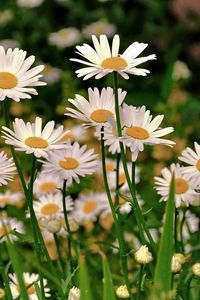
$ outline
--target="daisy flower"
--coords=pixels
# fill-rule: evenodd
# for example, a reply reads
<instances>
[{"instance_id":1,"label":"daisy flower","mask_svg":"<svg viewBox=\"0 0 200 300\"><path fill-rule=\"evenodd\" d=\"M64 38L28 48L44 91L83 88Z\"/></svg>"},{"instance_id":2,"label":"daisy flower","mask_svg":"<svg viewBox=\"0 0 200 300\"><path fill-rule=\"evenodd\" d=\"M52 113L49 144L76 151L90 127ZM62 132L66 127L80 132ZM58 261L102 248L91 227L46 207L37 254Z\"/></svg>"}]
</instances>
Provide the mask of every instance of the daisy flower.
<instances>
[{"instance_id":1,"label":"daisy flower","mask_svg":"<svg viewBox=\"0 0 200 300\"><path fill-rule=\"evenodd\" d=\"M62 73L61 69L57 68L54 67L49 64L45 64L44 67L44 69L42 73L43 74L43 78L44 82L46 82L48 84L53 84L59 80L61 76L61 71Z\"/></svg>"},{"instance_id":2,"label":"daisy flower","mask_svg":"<svg viewBox=\"0 0 200 300\"><path fill-rule=\"evenodd\" d=\"M3 208L7 206L8 205L16 205L16 206L22 201L24 197L23 193L19 192L14 193L8 190L6 192L2 193L0 193L0 208Z\"/></svg>"},{"instance_id":3,"label":"daisy flower","mask_svg":"<svg viewBox=\"0 0 200 300\"><path fill-rule=\"evenodd\" d=\"M100 36L102 34L106 35L108 37L112 37L116 31L116 26L114 24L110 24L104 21L99 20L99 21L94 22L88 25L83 28L82 32L85 37L89 38L92 36L90 35Z\"/></svg>"},{"instance_id":4,"label":"daisy flower","mask_svg":"<svg viewBox=\"0 0 200 300\"><path fill-rule=\"evenodd\" d=\"M180 160L186 163L191 166L189 166L183 167L182 171L185 176L190 180L192 185L196 188L200 187L200 145L196 142L194 142L194 145L195 151L188 147L184 150L179 158L179 160Z\"/></svg>"},{"instance_id":5,"label":"daisy flower","mask_svg":"<svg viewBox=\"0 0 200 300\"><path fill-rule=\"evenodd\" d=\"M57 192L59 188L61 188L63 183L61 179L60 178L56 176L52 176L51 174L45 174L41 172L39 174L34 182L33 191L34 194L38 196L43 195L48 193L52 193Z\"/></svg>"},{"instance_id":6,"label":"daisy flower","mask_svg":"<svg viewBox=\"0 0 200 300\"><path fill-rule=\"evenodd\" d=\"M152 119L153 118L148 109L147 111L145 106L138 108L124 104L121 113L121 121L123 130L122 131L122 140L125 145L129 147L132 154L132 161L136 161L139 152L144 150L144 145L149 144L149 145L156 144L163 144L169 146L176 144L169 140L161 138L161 137L170 133L174 131L174 127L169 127L162 129L159 127L165 115L159 115Z\"/></svg>"},{"instance_id":7,"label":"daisy flower","mask_svg":"<svg viewBox=\"0 0 200 300\"><path fill-rule=\"evenodd\" d=\"M37 300L38 298L34 284L36 281L40 287L39 276L40 275L33 273L24 272L23 275L24 281L27 291L28 295L30 300ZM15 274L9 274L10 282L10 287L12 295L13 298L15 299L19 297L20 295L20 289L17 277ZM45 298L46 297L50 297L50 288L46 287L47 285L47 281L44 277L43 281Z\"/></svg>"},{"instance_id":8,"label":"daisy flower","mask_svg":"<svg viewBox=\"0 0 200 300\"><path fill-rule=\"evenodd\" d=\"M1 151L0 154L0 186L3 185L7 185L8 181L13 180L13 179L16 169L12 158L8 158L7 156L8 155L3 152L5 151Z\"/></svg>"},{"instance_id":9,"label":"daisy flower","mask_svg":"<svg viewBox=\"0 0 200 300\"><path fill-rule=\"evenodd\" d=\"M135 67L149 60L156 59L155 54L144 57L137 58L140 53L148 46L148 44L135 42L133 43L120 55L119 52L120 39L118 35L115 35L112 42L112 50L110 47L106 35L100 35L99 41L95 35L92 35L93 45L94 43L94 48L93 48L87 44L83 44L82 46L76 46L77 52L80 55L87 61L73 58L71 60L88 66L76 71L78 77L83 77L84 80L88 79L93 76L97 79L101 78L106 75L114 71L118 72L123 78L127 79L129 78L128 74L136 75L141 76L146 76L149 72L149 70L138 68Z\"/></svg>"},{"instance_id":10,"label":"daisy flower","mask_svg":"<svg viewBox=\"0 0 200 300\"><path fill-rule=\"evenodd\" d=\"M71 141L69 142L79 141L77 142L84 140L86 137L86 130L83 126L79 125L76 125L70 128L68 128L67 132L62 138L60 141L61 142L68 142Z\"/></svg>"},{"instance_id":11,"label":"daisy flower","mask_svg":"<svg viewBox=\"0 0 200 300\"><path fill-rule=\"evenodd\" d=\"M20 50L16 47L13 51L10 47L5 53L4 47L0 46L0 101L2 101L7 97L12 99L18 102L22 99L29 99L31 98L30 94L37 95L37 91L32 86L39 86L47 84L38 80L43 76L40 72L45 68L41 65L30 69L31 66L35 60L35 56L30 56L27 58L25 58L27 53L26 51Z\"/></svg>"},{"instance_id":12,"label":"daisy flower","mask_svg":"<svg viewBox=\"0 0 200 300\"><path fill-rule=\"evenodd\" d=\"M0 215L0 243L8 240L13 242L14 241L18 240L17 236L14 233L15 231L20 233L24 233L24 228L23 223L14 218L12 218Z\"/></svg>"},{"instance_id":13,"label":"daisy flower","mask_svg":"<svg viewBox=\"0 0 200 300\"><path fill-rule=\"evenodd\" d=\"M75 45L80 39L80 34L79 30L73 27L69 27L67 28L63 28L56 32L50 33L48 37L48 41L50 45L53 45L61 49Z\"/></svg>"},{"instance_id":14,"label":"daisy flower","mask_svg":"<svg viewBox=\"0 0 200 300\"><path fill-rule=\"evenodd\" d=\"M14 131L4 126L2 127L3 137L6 143L14 146L16 150L20 151L24 151L28 154L32 153L37 157L47 157L47 151L55 149L60 149L64 147L63 144L59 142L62 137L66 132L63 132L63 126L60 126L56 129L54 129L55 123L54 121L49 121L42 130L42 119L36 116L35 123L29 123L25 124L23 120L16 118L13 124Z\"/></svg>"},{"instance_id":15,"label":"daisy flower","mask_svg":"<svg viewBox=\"0 0 200 300\"><path fill-rule=\"evenodd\" d=\"M86 122L87 126L97 126L99 125L104 126L107 121L108 117L115 117L115 99L114 92L112 88L108 87L109 88L103 88L101 92L95 87L93 91L90 87L88 90L88 100L81 96L77 94L75 99L67 99L76 109L68 107L66 107L67 111L65 115L82 120L82 121ZM127 93L118 88L119 104L120 106Z\"/></svg>"},{"instance_id":16,"label":"daisy flower","mask_svg":"<svg viewBox=\"0 0 200 300\"><path fill-rule=\"evenodd\" d=\"M172 177L173 172L174 173L175 195L175 203L176 207L180 207L183 201L187 206L194 199L196 199L197 193L191 188L191 184L187 178L185 176L182 171L182 169L179 164L171 164L170 169L166 168L162 169L161 174L162 172L162 177L155 177L156 191L157 189L158 194L162 196L160 200L161 201L167 201L169 195L170 185Z\"/></svg>"},{"instance_id":17,"label":"daisy flower","mask_svg":"<svg viewBox=\"0 0 200 300\"><path fill-rule=\"evenodd\" d=\"M40 219L44 217L52 216L63 217L63 212L62 197L62 193L60 192L56 192L58 193L48 193L47 195L43 195L39 197L39 199L33 202L33 207L37 218ZM73 202L70 196L67 196L65 199L67 211L71 211L73 208Z\"/></svg>"},{"instance_id":18,"label":"daisy flower","mask_svg":"<svg viewBox=\"0 0 200 300\"><path fill-rule=\"evenodd\" d=\"M83 177L86 175L93 174L97 169L99 165L99 161L97 159L97 155L95 154L93 149L87 150L86 151L87 145L81 146L76 142L74 144L62 150L53 151L49 152L48 156L47 161L43 162L42 171L47 174L58 176L63 180L66 180L67 185L71 185L74 179L77 183L81 182L79 177Z\"/></svg>"},{"instance_id":19,"label":"daisy flower","mask_svg":"<svg viewBox=\"0 0 200 300\"><path fill-rule=\"evenodd\" d=\"M85 221L90 221L94 222L97 218L100 213L105 206L105 203L107 203L107 197L105 193L92 193L92 192L88 194L82 194L75 200L75 204L73 212L73 217L78 223L82 223Z\"/></svg>"}]
</instances>

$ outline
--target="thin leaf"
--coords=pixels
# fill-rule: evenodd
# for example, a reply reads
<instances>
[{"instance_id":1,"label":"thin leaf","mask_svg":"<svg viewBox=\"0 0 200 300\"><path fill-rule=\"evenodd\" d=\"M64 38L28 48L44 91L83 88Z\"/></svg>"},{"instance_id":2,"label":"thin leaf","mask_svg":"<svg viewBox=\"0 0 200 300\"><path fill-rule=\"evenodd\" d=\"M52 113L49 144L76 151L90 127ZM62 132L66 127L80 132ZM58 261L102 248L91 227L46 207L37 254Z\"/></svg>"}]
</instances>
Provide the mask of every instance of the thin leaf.
<instances>
[{"instance_id":1,"label":"thin leaf","mask_svg":"<svg viewBox=\"0 0 200 300\"><path fill-rule=\"evenodd\" d=\"M104 277L103 281L104 289L104 295L103 300L115 300L115 294L114 292L112 280L109 266L108 262L105 256L104 255L102 259L103 263L103 273Z\"/></svg>"},{"instance_id":2,"label":"thin leaf","mask_svg":"<svg viewBox=\"0 0 200 300\"><path fill-rule=\"evenodd\" d=\"M82 256L81 255L79 262L79 272L80 290L80 300L92 300L90 286L88 275L87 269L85 261L85 258Z\"/></svg>"},{"instance_id":3,"label":"thin leaf","mask_svg":"<svg viewBox=\"0 0 200 300\"><path fill-rule=\"evenodd\" d=\"M165 219L163 231L161 238L156 266L154 280L154 284L152 294L152 299L160 299L161 293L168 293L171 289L171 282L172 278L171 265L173 251L174 241L174 216L175 212L174 195L174 176L173 176L170 184L170 188L169 197L167 201L166 209L165 214Z\"/></svg>"},{"instance_id":4,"label":"thin leaf","mask_svg":"<svg viewBox=\"0 0 200 300\"><path fill-rule=\"evenodd\" d=\"M43 300L40 288L37 282L34 282L34 285L35 289L38 299L39 300Z\"/></svg>"}]
</instances>

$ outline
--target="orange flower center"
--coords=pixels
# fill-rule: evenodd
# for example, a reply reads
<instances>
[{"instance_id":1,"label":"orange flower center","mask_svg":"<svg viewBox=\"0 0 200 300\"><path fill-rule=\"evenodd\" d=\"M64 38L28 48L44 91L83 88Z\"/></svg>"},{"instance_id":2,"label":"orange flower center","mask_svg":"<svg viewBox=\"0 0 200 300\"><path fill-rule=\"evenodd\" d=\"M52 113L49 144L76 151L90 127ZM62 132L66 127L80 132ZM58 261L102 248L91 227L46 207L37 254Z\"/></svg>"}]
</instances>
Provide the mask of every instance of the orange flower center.
<instances>
[{"instance_id":1,"label":"orange flower center","mask_svg":"<svg viewBox=\"0 0 200 300\"><path fill-rule=\"evenodd\" d=\"M200 159L199 159L196 164L196 167L199 172L200 170Z\"/></svg>"},{"instance_id":2,"label":"orange flower center","mask_svg":"<svg viewBox=\"0 0 200 300\"><path fill-rule=\"evenodd\" d=\"M186 180L182 178L176 178L175 181L175 193L178 194L182 194L186 192L187 192L187 191L189 188L189 186Z\"/></svg>"},{"instance_id":3,"label":"orange flower center","mask_svg":"<svg viewBox=\"0 0 200 300\"><path fill-rule=\"evenodd\" d=\"M32 148L47 148L48 146L48 142L42 138L41 137L37 137L33 136L33 137L26 138L24 143L28 146Z\"/></svg>"},{"instance_id":4,"label":"orange flower center","mask_svg":"<svg viewBox=\"0 0 200 300\"><path fill-rule=\"evenodd\" d=\"M133 126L126 129L126 134L136 139L143 140L148 138L149 136L149 134L147 130L141 127L135 126Z\"/></svg>"},{"instance_id":5,"label":"orange flower center","mask_svg":"<svg viewBox=\"0 0 200 300\"><path fill-rule=\"evenodd\" d=\"M79 163L77 160L71 157L65 157L64 160L60 160L59 162L59 166L64 169L68 170L75 169L78 167Z\"/></svg>"},{"instance_id":6,"label":"orange flower center","mask_svg":"<svg viewBox=\"0 0 200 300\"><path fill-rule=\"evenodd\" d=\"M5 204L5 205L10 203L11 202L11 198L7 197L1 197L0 200L0 204L3 203L1 204Z\"/></svg>"},{"instance_id":7,"label":"orange flower center","mask_svg":"<svg viewBox=\"0 0 200 300\"><path fill-rule=\"evenodd\" d=\"M66 133L60 140L60 142L64 142L70 140L74 140L75 139L75 135L71 133Z\"/></svg>"},{"instance_id":8,"label":"orange flower center","mask_svg":"<svg viewBox=\"0 0 200 300\"><path fill-rule=\"evenodd\" d=\"M126 177L124 173L120 173L119 176L119 183L120 185L125 183L126 181Z\"/></svg>"},{"instance_id":9,"label":"orange flower center","mask_svg":"<svg viewBox=\"0 0 200 300\"><path fill-rule=\"evenodd\" d=\"M55 190L57 186L54 182L44 182L46 183L42 183L40 186L40 190L43 192L51 192Z\"/></svg>"},{"instance_id":10,"label":"orange flower center","mask_svg":"<svg viewBox=\"0 0 200 300\"><path fill-rule=\"evenodd\" d=\"M4 227L6 226L2 226L1 228L0 226L0 237L4 235L9 234L11 230L8 226Z\"/></svg>"},{"instance_id":11,"label":"orange flower center","mask_svg":"<svg viewBox=\"0 0 200 300\"><path fill-rule=\"evenodd\" d=\"M14 88L17 84L17 80L16 76L9 72L0 72L0 88L3 89L10 89Z\"/></svg>"},{"instance_id":12,"label":"orange flower center","mask_svg":"<svg viewBox=\"0 0 200 300\"><path fill-rule=\"evenodd\" d=\"M59 210L59 206L57 204L53 203L49 203L49 204L44 205L41 210L41 212L43 215L47 215L56 214Z\"/></svg>"},{"instance_id":13,"label":"orange flower center","mask_svg":"<svg viewBox=\"0 0 200 300\"><path fill-rule=\"evenodd\" d=\"M121 57L111 57L104 59L102 63L101 62L101 67L105 69L111 69L116 70L127 67L128 65L126 61Z\"/></svg>"},{"instance_id":14,"label":"orange flower center","mask_svg":"<svg viewBox=\"0 0 200 300\"><path fill-rule=\"evenodd\" d=\"M115 165L111 163L106 163L106 171L111 172L109 171L114 171L115 167Z\"/></svg>"},{"instance_id":15,"label":"orange flower center","mask_svg":"<svg viewBox=\"0 0 200 300\"><path fill-rule=\"evenodd\" d=\"M35 288L33 284L29 285L31 284L25 284L27 291L27 292L29 295L33 295L36 291L35 292ZM16 288L18 292L20 292L20 288L19 285L16 285Z\"/></svg>"},{"instance_id":16,"label":"orange flower center","mask_svg":"<svg viewBox=\"0 0 200 300\"><path fill-rule=\"evenodd\" d=\"M88 214L94 211L97 205L96 201L92 200L85 202L84 205L83 209L84 213Z\"/></svg>"},{"instance_id":17,"label":"orange flower center","mask_svg":"<svg viewBox=\"0 0 200 300\"><path fill-rule=\"evenodd\" d=\"M93 111L91 115L90 114L90 118L94 121L99 123L103 123L107 121L107 117L110 116L111 116L112 118L113 114L111 111L104 109L100 109Z\"/></svg>"}]
</instances>

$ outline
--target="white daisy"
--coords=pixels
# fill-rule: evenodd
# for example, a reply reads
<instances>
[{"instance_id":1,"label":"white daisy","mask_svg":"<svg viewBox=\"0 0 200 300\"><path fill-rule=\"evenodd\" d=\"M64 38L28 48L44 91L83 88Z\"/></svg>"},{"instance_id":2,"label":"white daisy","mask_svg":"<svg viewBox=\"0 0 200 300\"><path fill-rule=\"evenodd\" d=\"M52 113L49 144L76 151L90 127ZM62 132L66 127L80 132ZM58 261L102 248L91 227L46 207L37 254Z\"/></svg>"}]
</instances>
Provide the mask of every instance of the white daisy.
<instances>
[{"instance_id":1,"label":"white daisy","mask_svg":"<svg viewBox=\"0 0 200 300\"><path fill-rule=\"evenodd\" d=\"M50 45L53 45L61 49L75 45L80 39L80 34L79 30L73 27L69 27L67 28L63 28L56 32L50 33L48 37L48 41Z\"/></svg>"},{"instance_id":2,"label":"white daisy","mask_svg":"<svg viewBox=\"0 0 200 300\"><path fill-rule=\"evenodd\" d=\"M31 66L35 60L35 56L30 56L25 59L27 52L16 48L13 50L9 48L6 53L2 46L0 46L0 101L2 101L7 97L12 99L18 102L22 99L29 99L31 98L30 94L37 95L37 91L32 86L38 86L45 85L47 84L38 80L43 76L40 72L45 68L41 65L30 69Z\"/></svg>"},{"instance_id":3,"label":"white daisy","mask_svg":"<svg viewBox=\"0 0 200 300\"><path fill-rule=\"evenodd\" d=\"M83 126L79 125L76 125L74 126L65 130L67 130L67 132L62 138L60 141L62 142L66 142L71 141L69 142L79 141L77 142L82 141L86 139L86 130Z\"/></svg>"},{"instance_id":4,"label":"white daisy","mask_svg":"<svg viewBox=\"0 0 200 300\"><path fill-rule=\"evenodd\" d=\"M152 115L150 115L150 111L146 109L145 105L139 108L125 104L124 105L121 111L121 121L123 130L122 131L122 139L125 145L129 147L132 154L132 161L136 161L139 152L144 150L144 145L161 144L165 145L170 146L174 145L175 143L167 139L159 138L170 133L175 129L172 127L168 127L161 130L159 127L165 115L159 115L152 119Z\"/></svg>"},{"instance_id":5,"label":"white daisy","mask_svg":"<svg viewBox=\"0 0 200 300\"><path fill-rule=\"evenodd\" d=\"M41 195L38 200L34 201L33 203L33 207L37 218L39 219L51 216L63 217L63 212L62 197L62 193L60 192L56 192L58 193L49 193L45 195ZM65 198L66 206L67 211L71 211L73 208L73 202L70 196L66 196Z\"/></svg>"},{"instance_id":6,"label":"white daisy","mask_svg":"<svg viewBox=\"0 0 200 300\"><path fill-rule=\"evenodd\" d=\"M81 46L76 46L79 55L80 55L87 60L74 59L70 59L73 61L78 62L87 66L83 68L76 71L79 77L84 77L83 79L85 80L93 76L97 79L101 78L106 75L114 71L118 72L121 76L127 79L129 78L128 74L130 74L142 76L146 76L149 72L149 70L138 68L135 67L138 65L149 60L156 59L155 54L144 57L136 58L149 44L134 42L120 55L119 52L120 39L118 35L114 36L111 50L106 35L100 35L99 42L95 35L93 35L92 38L94 46L94 49L86 43Z\"/></svg>"},{"instance_id":7,"label":"white daisy","mask_svg":"<svg viewBox=\"0 0 200 300\"><path fill-rule=\"evenodd\" d=\"M45 64L44 67L44 69L42 73L43 74L43 78L44 82L46 82L48 84L53 84L59 80L61 76L61 71L62 73L61 69L57 68L54 67L49 64Z\"/></svg>"},{"instance_id":8,"label":"white daisy","mask_svg":"<svg viewBox=\"0 0 200 300\"><path fill-rule=\"evenodd\" d=\"M27 290L28 296L30 300L38 300L38 297L35 288L34 283L37 282L37 283L40 287L39 276L38 274L25 272L24 271L23 276L25 285ZM10 282L10 287L13 298L14 299L18 298L20 295L20 289L17 277L15 274L9 274ZM50 297L50 288L46 287L47 285L47 281L44 277L43 281L45 298L46 297Z\"/></svg>"},{"instance_id":9,"label":"white daisy","mask_svg":"<svg viewBox=\"0 0 200 300\"><path fill-rule=\"evenodd\" d=\"M94 22L84 27L82 31L83 35L87 37L87 38L91 38L91 35L100 36L102 34L106 35L107 37L111 37L115 34L116 30L116 26L114 24L110 24L104 21L99 20L99 21Z\"/></svg>"},{"instance_id":10,"label":"white daisy","mask_svg":"<svg viewBox=\"0 0 200 300\"><path fill-rule=\"evenodd\" d=\"M23 193L19 192L14 193L8 190L6 192L2 193L0 193L0 208L3 208L7 206L8 205L16 205L22 201L24 197Z\"/></svg>"},{"instance_id":11,"label":"white daisy","mask_svg":"<svg viewBox=\"0 0 200 300\"><path fill-rule=\"evenodd\" d=\"M92 192L88 194L80 194L78 198L75 200L75 204L74 209L72 214L74 219L79 223L83 223L85 221L91 221L93 222L97 220L97 218L107 202L107 195L104 193L100 193Z\"/></svg>"},{"instance_id":12,"label":"white daisy","mask_svg":"<svg viewBox=\"0 0 200 300\"><path fill-rule=\"evenodd\" d=\"M0 243L8 240L12 242L18 240L17 236L14 233L15 231L20 233L24 233L24 228L23 223L14 218L12 218L0 215Z\"/></svg>"},{"instance_id":13,"label":"white daisy","mask_svg":"<svg viewBox=\"0 0 200 300\"><path fill-rule=\"evenodd\" d=\"M39 173L35 181L34 180L33 193L38 196L49 193L53 193L58 191L58 189L62 187L63 182L62 181L59 177L55 176L53 176L50 174L45 174L41 172L42 173Z\"/></svg>"},{"instance_id":14,"label":"white daisy","mask_svg":"<svg viewBox=\"0 0 200 300\"><path fill-rule=\"evenodd\" d=\"M67 99L77 109L66 107L67 111L65 115L82 120L82 121L86 122L87 126L96 126L100 125L103 126L107 121L108 117L115 117L115 99L114 92L112 88L108 87L109 88L103 88L101 92L96 87L93 91L90 87L88 90L88 100L81 96L77 94L75 99ZM119 105L121 105L127 93L118 88Z\"/></svg>"},{"instance_id":15,"label":"white daisy","mask_svg":"<svg viewBox=\"0 0 200 300\"><path fill-rule=\"evenodd\" d=\"M175 203L176 207L180 207L183 201L187 206L194 199L196 199L197 193L192 189L191 188L191 184L187 178L183 174L182 169L179 164L171 164L170 169L166 168L162 169L161 174L162 172L162 177L155 177L156 191L157 189L158 194L162 196L160 200L161 201L167 201L169 194L170 185L172 177L173 172L174 173L175 193Z\"/></svg>"},{"instance_id":16,"label":"white daisy","mask_svg":"<svg viewBox=\"0 0 200 300\"><path fill-rule=\"evenodd\" d=\"M190 165L190 166L183 167L182 171L185 176L190 180L192 185L196 188L200 187L200 144L199 144L196 142L194 142L194 145L195 151L188 147L184 150L179 158L182 161Z\"/></svg>"},{"instance_id":17,"label":"white daisy","mask_svg":"<svg viewBox=\"0 0 200 300\"><path fill-rule=\"evenodd\" d=\"M81 146L76 142L72 145L67 147L66 149L54 151L50 151L48 156L47 161L43 162L42 171L45 173L61 177L61 181L65 179L67 181L67 185L71 185L74 179L78 184L80 181L79 177L83 177L86 175L93 174L97 169L99 165L99 161L97 160L97 156L92 149L86 151L87 145Z\"/></svg>"},{"instance_id":18,"label":"white daisy","mask_svg":"<svg viewBox=\"0 0 200 300\"><path fill-rule=\"evenodd\" d=\"M7 185L8 181L13 180L14 175L16 172L15 164L13 163L13 159L6 156L8 155L3 152L5 151L1 151L0 154L0 186L3 185Z\"/></svg>"},{"instance_id":19,"label":"white daisy","mask_svg":"<svg viewBox=\"0 0 200 300\"><path fill-rule=\"evenodd\" d=\"M23 120L16 118L13 124L14 131L4 126L2 128L3 135L6 143L14 146L16 150L20 151L24 151L28 154L32 153L37 157L47 157L47 151L55 149L62 149L64 144L59 142L62 137L66 132L63 132L63 126L59 126L58 128L54 129L55 123L54 121L49 121L42 130L42 119L36 116L35 123L29 123L25 124Z\"/></svg>"}]
</instances>

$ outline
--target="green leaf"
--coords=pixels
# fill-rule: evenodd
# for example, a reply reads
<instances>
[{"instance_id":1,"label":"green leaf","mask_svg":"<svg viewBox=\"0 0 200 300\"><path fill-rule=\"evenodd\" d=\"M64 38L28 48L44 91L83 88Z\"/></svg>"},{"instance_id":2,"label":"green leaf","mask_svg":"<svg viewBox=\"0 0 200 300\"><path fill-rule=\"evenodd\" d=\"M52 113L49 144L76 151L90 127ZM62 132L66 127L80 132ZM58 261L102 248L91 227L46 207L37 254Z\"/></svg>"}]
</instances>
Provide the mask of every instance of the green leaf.
<instances>
[{"instance_id":1,"label":"green leaf","mask_svg":"<svg viewBox=\"0 0 200 300\"><path fill-rule=\"evenodd\" d=\"M37 282L34 282L34 285L35 289L38 299L39 300L43 300L40 288Z\"/></svg>"},{"instance_id":2,"label":"green leaf","mask_svg":"<svg viewBox=\"0 0 200 300\"><path fill-rule=\"evenodd\" d=\"M109 265L107 259L104 255L102 258L103 264L103 273L104 277L103 279L104 291L104 295L103 300L115 300L115 294L114 292L112 280Z\"/></svg>"},{"instance_id":3,"label":"green leaf","mask_svg":"<svg viewBox=\"0 0 200 300\"><path fill-rule=\"evenodd\" d=\"M92 300L90 286L88 275L88 273L86 265L85 258L82 256L81 255L79 262L79 272L80 290L80 300Z\"/></svg>"},{"instance_id":4,"label":"green leaf","mask_svg":"<svg viewBox=\"0 0 200 300\"><path fill-rule=\"evenodd\" d=\"M152 299L160 299L161 293L168 293L171 289L172 272L171 271L171 264L173 252L174 240L174 217L175 213L174 194L174 177L173 175L170 185L169 199L168 197L165 213L165 218L163 232L161 238L158 255L155 272L154 278L154 282L152 294Z\"/></svg>"}]
</instances>

